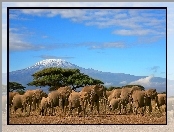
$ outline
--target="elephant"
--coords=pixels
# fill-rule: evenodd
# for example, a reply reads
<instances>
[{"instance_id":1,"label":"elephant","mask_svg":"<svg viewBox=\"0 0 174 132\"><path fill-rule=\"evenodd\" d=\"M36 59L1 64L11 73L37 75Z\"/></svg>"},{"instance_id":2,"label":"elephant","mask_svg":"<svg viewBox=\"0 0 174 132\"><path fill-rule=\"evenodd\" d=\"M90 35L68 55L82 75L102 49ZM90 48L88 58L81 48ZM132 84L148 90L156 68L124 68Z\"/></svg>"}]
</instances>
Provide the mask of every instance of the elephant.
<instances>
[{"instance_id":1,"label":"elephant","mask_svg":"<svg viewBox=\"0 0 174 132\"><path fill-rule=\"evenodd\" d=\"M142 91L136 90L132 93L131 97L132 95L132 105L133 109L132 107L134 113L137 115L139 107L140 108L142 109L142 114L144 114L145 99L145 91Z\"/></svg>"},{"instance_id":2,"label":"elephant","mask_svg":"<svg viewBox=\"0 0 174 132\"><path fill-rule=\"evenodd\" d=\"M9 92L9 106L13 105L12 104L13 97L17 94L20 94L17 92Z\"/></svg>"},{"instance_id":3,"label":"elephant","mask_svg":"<svg viewBox=\"0 0 174 132\"><path fill-rule=\"evenodd\" d=\"M39 108L39 105L42 99L42 97L47 96L46 93L42 92L44 91L40 89L34 89L36 90L32 90L34 91L32 99L34 108L34 110L37 108Z\"/></svg>"},{"instance_id":4,"label":"elephant","mask_svg":"<svg viewBox=\"0 0 174 132\"><path fill-rule=\"evenodd\" d=\"M57 90L59 94L59 98L58 96L59 100L59 107L63 108L62 109L62 113L63 111L66 115L66 110L69 104L68 100L69 96L72 92L72 91L71 87L67 86L63 87L58 88L58 90Z\"/></svg>"},{"instance_id":5,"label":"elephant","mask_svg":"<svg viewBox=\"0 0 174 132\"><path fill-rule=\"evenodd\" d=\"M99 113L99 100L100 98L104 98L106 103L107 100L106 91L103 85L98 84L96 85L84 86L81 91L82 92L87 92L90 97L88 98L90 98L88 103L90 104L90 109L91 113L93 111L94 103L96 103L98 115ZM106 104L105 106L105 113L106 111Z\"/></svg>"},{"instance_id":6,"label":"elephant","mask_svg":"<svg viewBox=\"0 0 174 132\"><path fill-rule=\"evenodd\" d=\"M9 92L9 113L11 111L12 101L14 96L18 94L19 96L19 93L17 92Z\"/></svg>"},{"instance_id":7,"label":"elephant","mask_svg":"<svg viewBox=\"0 0 174 132\"><path fill-rule=\"evenodd\" d=\"M100 101L104 106L108 104L107 103L105 99L104 98L100 98ZM108 101L108 98L112 92L113 91L107 91L106 89L106 97Z\"/></svg>"},{"instance_id":8,"label":"elephant","mask_svg":"<svg viewBox=\"0 0 174 132\"><path fill-rule=\"evenodd\" d=\"M166 94L160 94L156 95L158 96L158 104L157 102L158 106L157 107L159 108L164 105L166 105ZM166 108L165 111L166 113Z\"/></svg>"},{"instance_id":9,"label":"elephant","mask_svg":"<svg viewBox=\"0 0 174 132\"><path fill-rule=\"evenodd\" d=\"M130 96L133 92L137 90L139 91L143 90L141 88L137 86L133 86L132 88L124 87L121 89L120 99L121 97L124 101L123 110L124 108L125 113L127 113L127 104L131 105L130 106L130 112L134 112L132 110L132 104L131 103Z\"/></svg>"},{"instance_id":10,"label":"elephant","mask_svg":"<svg viewBox=\"0 0 174 132\"><path fill-rule=\"evenodd\" d=\"M82 110L82 108L80 104L80 92L72 92L69 97L68 99L69 103L69 108L70 114L72 114L72 110L75 108L79 109L78 110L78 116L79 114Z\"/></svg>"},{"instance_id":11,"label":"elephant","mask_svg":"<svg viewBox=\"0 0 174 132\"><path fill-rule=\"evenodd\" d=\"M47 98L48 96L48 94L44 92L42 93L42 97L43 97Z\"/></svg>"},{"instance_id":12,"label":"elephant","mask_svg":"<svg viewBox=\"0 0 174 132\"><path fill-rule=\"evenodd\" d=\"M39 108L39 105L43 96L44 96L43 92L44 91L40 89L37 89L33 90L27 90L24 94L24 95L29 97L30 99L29 105L30 107L30 111L31 109L31 104L33 108L32 111L33 109L33 111L37 109L35 108Z\"/></svg>"},{"instance_id":13,"label":"elephant","mask_svg":"<svg viewBox=\"0 0 174 132\"><path fill-rule=\"evenodd\" d=\"M83 114L84 117L86 114L86 110L87 104L91 103L90 102L90 94L87 92L81 92L83 91L79 92L80 96L80 104L82 108Z\"/></svg>"},{"instance_id":14,"label":"elephant","mask_svg":"<svg viewBox=\"0 0 174 132\"><path fill-rule=\"evenodd\" d=\"M112 94L113 90L111 91L106 91L106 94L107 98Z\"/></svg>"},{"instance_id":15,"label":"elephant","mask_svg":"<svg viewBox=\"0 0 174 132\"><path fill-rule=\"evenodd\" d=\"M152 110L152 102L150 101L154 100L156 104L156 105L160 111L161 113L160 107L159 109L158 98L157 94L158 96L158 94L156 90L157 89L153 89L151 88L149 89L144 91L145 93L145 111L147 106L149 107L149 111L151 114Z\"/></svg>"},{"instance_id":16,"label":"elephant","mask_svg":"<svg viewBox=\"0 0 174 132\"><path fill-rule=\"evenodd\" d=\"M13 110L13 112L16 113L16 110L19 108L21 108L22 113L24 109L24 112L26 112L26 105L29 104L30 100L30 97L29 97L25 95L22 95L18 94L14 96L12 101L13 105L12 104ZM30 114L30 109L29 111L29 116Z\"/></svg>"},{"instance_id":17,"label":"elephant","mask_svg":"<svg viewBox=\"0 0 174 132\"><path fill-rule=\"evenodd\" d=\"M119 110L119 114L121 114L121 106L123 102L123 99L119 98L112 98L110 102L109 103L110 112L112 110L113 112L116 108L117 109Z\"/></svg>"},{"instance_id":18,"label":"elephant","mask_svg":"<svg viewBox=\"0 0 174 132\"><path fill-rule=\"evenodd\" d=\"M111 91L111 93L108 97L108 102L109 100L108 105L110 101L114 98L120 98L121 93L122 89L115 89Z\"/></svg>"},{"instance_id":19,"label":"elephant","mask_svg":"<svg viewBox=\"0 0 174 132\"><path fill-rule=\"evenodd\" d=\"M55 91L52 91L49 93L47 99L48 97L48 105L49 105L51 110L51 114L54 115L55 113L55 107L58 106L59 106L59 93L56 89Z\"/></svg>"},{"instance_id":20,"label":"elephant","mask_svg":"<svg viewBox=\"0 0 174 132\"><path fill-rule=\"evenodd\" d=\"M42 97L40 108L40 115L42 116L46 116L47 112L47 109L50 107L48 101L49 103L49 98L47 97Z\"/></svg>"}]
</instances>

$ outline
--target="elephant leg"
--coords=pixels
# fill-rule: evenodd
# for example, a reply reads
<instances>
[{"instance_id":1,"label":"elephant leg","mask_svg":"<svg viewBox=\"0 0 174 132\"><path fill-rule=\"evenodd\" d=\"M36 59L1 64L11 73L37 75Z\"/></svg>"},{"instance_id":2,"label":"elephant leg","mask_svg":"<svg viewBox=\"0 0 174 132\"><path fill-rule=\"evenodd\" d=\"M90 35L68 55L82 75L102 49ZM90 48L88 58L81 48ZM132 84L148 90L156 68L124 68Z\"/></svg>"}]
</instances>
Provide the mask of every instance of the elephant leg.
<instances>
[{"instance_id":1,"label":"elephant leg","mask_svg":"<svg viewBox=\"0 0 174 132\"><path fill-rule=\"evenodd\" d=\"M90 108L90 112L94 111L93 110L94 104L94 102L91 102L90 106L91 104Z\"/></svg>"},{"instance_id":2,"label":"elephant leg","mask_svg":"<svg viewBox=\"0 0 174 132\"><path fill-rule=\"evenodd\" d=\"M121 104L118 105L119 113L120 115L121 113Z\"/></svg>"},{"instance_id":3,"label":"elephant leg","mask_svg":"<svg viewBox=\"0 0 174 132\"><path fill-rule=\"evenodd\" d=\"M104 111L106 115L106 113L107 101L108 100L104 99Z\"/></svg>"},{"instance_id":4,"label":"elephant leg","mask_svg":"<svg viewBox=\"0 0 174 132\"><path fill-rule=\"evenodd\" d=\"M126 106L125 103L122 107L122 113L124 113L125 115L126 111Z\"/></svg>"},{"instance_id":5,"label":"elephant leg","mask_svg":"<svg viewBox=\"0 0 174 132\"><path fill-rule=\"evenodd\" d=\"M26 114L26 104L25 103L22 105L24 110L23 110Z\"/></svg>"},{"instance_id":6,"label":"elephant leg","mask_svg":"<svg viewBox=\"0 0 174 132\"><path fill-rule=\"evenodd\" d=\"M17 109L14 105L13 110L13 114L16 114L16 111Z\"/></svg>"},{"instance_id":7,"label":"elephant leg","mask_svg":"<svg viewBox=\"0 0 174 132\"><path fill-rule=\"evenodd\" d=\"M64 106L64 113L66 117L67 107L68 106Z\"/></svg>"},{"instance_id":8,"label":"elephant leg","mask_svg":"<svg viewBox=\"0 0 174 132\"><path fill-rule=\"evenodd\" d=\"M78 108L78 117L80 113L82 111L82 107L80 105Z\"/></svg>"},{"instance_id":9,"label":"elephant leg","mask_svg":"<svg viewBox=\"0 0 174 132\"><path fill-rule=\"evenodd\" d=\"M37 110L39 108L38 101L36 101L35 110Z\"/></svg>"},{"instance_id":10,"label":"elephant leg","mask_svg":"<svg viewBox=\"0 0 174 132\"><path fill-rule=\"evenodd\" d=\"M33 101L33 111L36 110L36 101Z\"/></svg>"},{"instance_id":11,"label":"elephant leg","mask_svg":"<svg viewBox=\"0 0 174 132\"><path fill-rule=\"evenodd\" d=\"M149 105L149 113L153 112L152 111L152 105Z\"/></svg>"},{"instance_id":12,"label":"elephant leg","mask_svg":"<svg viewBox=\"0 0 174 132\"><path fill-rule=\"evenodd\" d=\"M130 113L133 113L132 104L130 102Z\"/></svg>"},{"instance_id":13,"label":"elephant leg","mask_svg":"<svg viewBox=\"0 0 174 132\"><path fill-rule=\"evenodd\" d=\"M89 104L90 108L90 112L93 110L92 103Z\"/></svg>"},{"instance_id":14,"label":"elephant leg","mask_svg":"<svg viewBox=\"0 0 174 132\"><path fill-rule=\"evenodd\" d=\"M29 114L31 111L32 101L31 103L30 101L27 105L29 108ZM25 111L26 109L26 103L24 103L25 107Z\"/></svg>"},{"instance_id":15,"label":"elephant leg","mask_svg":"<svg viewBox=\"0 0 174 132\"><path fill-rule=\"evenodd\" d=\"M22 106L21 111L23 113L24 108Z\"/></svg>"},{"instance_id":16,"label":"elephant leg","mask_svg":"<svg viewBox=\"0 0 174 132\"><path fill-rule=\"evenodd\" d=\"M29 104L29 114L30 116L31 108L31 104Z\"/></svg>"},{"instance_id":17,"label":"elephant leg","mask_svg":"<svg viewBox=\"0 0 174 132\"><path fill-rule=\"evenodd\" d=\"M86 110L83 105L83 117L85 117L86 111Z\"/></svg>"},{"instance_id":18,"label":"elephant leg","mask_svg":"<svg viewBox=\"0 0 174 132\"><path fill-rule=\"evenodd\" d=\"M135 113L137 116L138 112L138 107L136 107L135 109Z\"/></svg>"},{"instance_id":19,"label":"elephant leg","mask_svg":"<svg viewBox=\"0 0 174 132\"><path fill-rule=\"evenodd\" d=\"M141 108L141 115L144 115L144 108L143 107L139 107Z\"/></svg>"},{"instance_id":20,"label":"elephant leg","mask_svg":"<svg viewBox=\"0 0 174 132\"><path fill-rule=\"evenodd\" d=\"M53 112L53 108L51 106L49 109L49 114L53 115L52 114Z\"/></svg>"},{"instance_id":21,"label":"elephant leg","mask_svg":"<svg viewBox=\"0 0 174 132\"><path fill-rule=\"evenodd\" d=\"M134 107L133 112L135 116L136 114L136 107Z\"/></svg>"},{"instance_id":22,"label":"elephant leg","mask_svg":"<svg viewBox=\"0 0 174 132\"><path fill-rule=\"evenodd\" d=\"M43 116L42 115L42 107L39 112L39 115Z\"/></svg>"},{"instance_id":23,"label":"elephant leg","mask_svg":"<svg viewBox=\"0 0 174 132\"><path fill-rule=\"evenodd\" d=\"M69 108L70 114L71 116L72 114L72 107Z\"/></svg>"},{"instance_id":24,"label":"elephant leg","mask_svg":"<svg viewBox=\"0 0 174 132\"><path fill-rule=\"evenodd\" d=\"M143 109L144 114L146 114L146 106L144 106Z\"/></svg>"},{"instance_id":25,"label":"elephant leg","mask_svg":"<svg viewBox=\"0 0 174 132\"><path fill-rule=\"evenodd\" d=\"M99 105L100 107L99 101L96 102L97 107L97 111L99 115Z\"/></svg>"},{"instance_id":26,"label":"elephant leg","mask_svg":"<svg viewBox=\"0 0 174 132\"><path fill-rule=\"evenodd\" d=\"M88 102L84 101L82 106L83 110L83 115L85 118L86 112L87 103Z\"/></svg>"},{"instance_id":27,"label":"elephant leg","mask_svg":"<svg viewBox=\"0 0 174 132\"><path fill-rule=\"evenodd\" d=\"M46 116L47 112L47 108L44 108L44 116Z\"/></svg>"}]
</instances>

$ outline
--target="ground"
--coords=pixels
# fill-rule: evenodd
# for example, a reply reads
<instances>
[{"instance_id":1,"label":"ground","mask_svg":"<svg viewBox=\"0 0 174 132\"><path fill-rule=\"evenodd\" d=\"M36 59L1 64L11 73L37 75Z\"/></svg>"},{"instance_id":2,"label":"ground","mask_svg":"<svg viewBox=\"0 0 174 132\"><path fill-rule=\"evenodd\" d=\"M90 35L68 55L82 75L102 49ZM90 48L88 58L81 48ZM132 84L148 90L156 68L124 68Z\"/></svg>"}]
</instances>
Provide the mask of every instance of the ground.
<instances>
[{"instance_id":1,"label":"ground","mask_svg":"<svg viewBox=\"0 0 174 132\"><path fill-rule=\"evenodd\" d=\"M102 114L98 115L95 113L97 111L94 111L94 115L93 116L91 115L85 117L85 119L82 115L78 116L76 113L76 110L73 111L73 115L69 116L70 115L66 116L62 115L62 113L60 109L58 109L58 114L57 112L55 116L48 116L50 115L44 116L40 116L37 111L33 112L31 112L31 115L25 115L20 113L20 110L18 110L16 114L10 114L9 123L12 124L166 124L166 115L164 111L162 114L157 111L155 111L151 114L146 113L143 117L141 114L136 115L132 114L127 114L119 115L116 113L107 111L107 114L103 114L101 111Z\"/></svg>"}]
</instances>

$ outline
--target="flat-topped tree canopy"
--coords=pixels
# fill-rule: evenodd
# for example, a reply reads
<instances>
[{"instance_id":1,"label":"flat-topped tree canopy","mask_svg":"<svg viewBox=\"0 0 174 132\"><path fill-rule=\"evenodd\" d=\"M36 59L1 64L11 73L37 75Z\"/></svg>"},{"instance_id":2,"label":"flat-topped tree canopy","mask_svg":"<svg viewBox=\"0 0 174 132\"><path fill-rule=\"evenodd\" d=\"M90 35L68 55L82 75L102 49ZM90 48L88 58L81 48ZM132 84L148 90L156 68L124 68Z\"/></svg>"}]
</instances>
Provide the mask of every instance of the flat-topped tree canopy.
<instances>
[{"instance_id":1,"label":"flat-topped tree canopy","mask_svg":"<svg viewBox=\"0 0 174 132\"><path fill-rule=\"evenodd\" d=\"M103 82L97 79L94 79L83 73L82 72L81 74L79 69L66 69L54 67L50 67L52 68L46 68L37 72L32 75L34 80L26 85L44 86L50 86L49 91L51 91L63 86L71 86L74 91L77 88L83 87L87 85L104 84Z\"/></svg>"}]
</instances>

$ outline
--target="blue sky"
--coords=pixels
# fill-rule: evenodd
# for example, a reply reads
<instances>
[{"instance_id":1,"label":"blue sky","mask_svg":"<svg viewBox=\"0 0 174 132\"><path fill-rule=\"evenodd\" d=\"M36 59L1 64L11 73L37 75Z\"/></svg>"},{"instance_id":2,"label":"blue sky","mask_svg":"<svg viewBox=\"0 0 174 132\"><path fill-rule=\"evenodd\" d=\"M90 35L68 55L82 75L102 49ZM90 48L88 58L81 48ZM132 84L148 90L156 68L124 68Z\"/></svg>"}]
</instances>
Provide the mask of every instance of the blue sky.
<instances>
[{"instance_id":1,"label":"blue sky","mask_svg":"<svg viewBox=\"0 0 174 132\"><path fill-rule=\"evenodd\" d=\"M127 10L85 10L54 10L56 9L48 10L33 10L10 10L10 34L9 38L10 44L10 71L22 69L34 65L35 63L44 59L53 59L60 58L82 67L87 68L92 68L98 70L108 72L132 74L130 75L148 76L153 75L157 77L166 77L166 14L165 10L137 10L133 9Z\"/></svg>"}]
</instances>

